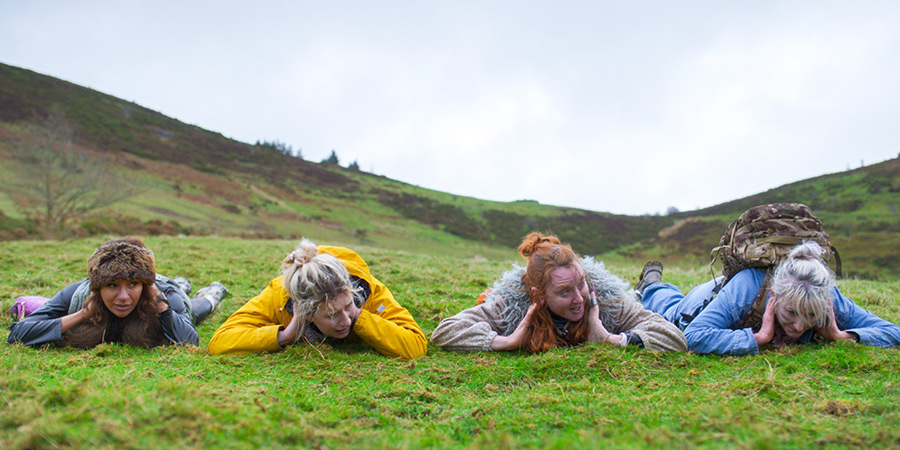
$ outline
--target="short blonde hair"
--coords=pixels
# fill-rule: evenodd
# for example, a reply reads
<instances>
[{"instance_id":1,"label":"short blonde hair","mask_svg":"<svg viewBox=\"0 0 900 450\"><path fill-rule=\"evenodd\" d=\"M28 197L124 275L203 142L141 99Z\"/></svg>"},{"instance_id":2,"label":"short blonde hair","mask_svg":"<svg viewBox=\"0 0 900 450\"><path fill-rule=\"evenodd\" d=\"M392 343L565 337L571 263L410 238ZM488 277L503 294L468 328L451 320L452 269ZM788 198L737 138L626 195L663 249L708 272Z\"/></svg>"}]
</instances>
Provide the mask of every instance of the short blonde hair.
<instances>
[{"instance_id":1,"label":"short blonde hair","mask_svg":"<svg viewBox=\"0 0 900 450\"><path fill-rule=\"evenodd\" d=\"M813 326L820 328L829 324L830 315L829 310L833 301L832 292L834 285L834 274L827 266L822 258L825 252L816 242L809 241L795 247L788 256L776 269L773 278L772 289L776 297L776 302L784 301L795 311L803 317L814 316Z\"/></svg>"},{"instance_id":2,"label":"short blonde hair","mask_svg":"<svg viewBox=\"0 0 900 450\"><path fill-rule=\"evenodd\" d=\"M295 249L284 258L282 266L284 285L291 299L297 306L299 313L303 315L306 320L302 321L298 339L303 335L306 324L318 310L328 300L345 293L353 295L355 290L351 282L349 273L343 264L335 257L329 254L319 253L316 245L304 237Z\"/></svg>"}]
</instances>

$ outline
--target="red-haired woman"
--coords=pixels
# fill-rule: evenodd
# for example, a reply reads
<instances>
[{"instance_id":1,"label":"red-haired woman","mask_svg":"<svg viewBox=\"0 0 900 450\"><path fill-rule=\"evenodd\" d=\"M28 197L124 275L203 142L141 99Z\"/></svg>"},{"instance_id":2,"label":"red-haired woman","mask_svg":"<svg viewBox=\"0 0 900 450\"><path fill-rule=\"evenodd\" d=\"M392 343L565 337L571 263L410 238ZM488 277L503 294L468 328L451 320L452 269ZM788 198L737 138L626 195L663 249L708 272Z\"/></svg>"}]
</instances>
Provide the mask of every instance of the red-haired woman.
<instances>
[{"instance_id":1,"label":"red-haired woman","mask_svg":"<svg viewBox=\"0 0 900 450\"><path fill-rule=\"evenodd\" d=\"M475 351L522 349L531 353L543 352L556 347L581 345L586 342L603 343L623 347L630 344L656 351L687 351L687 344L681 331L661 316L644 309L631 291L627 291L627 283L606 270L603 264L590 257L579 258L569 245L564 245L554 236L530 233L517 250L527 261L527 267L517 266L505 273L494 284L483 303L441 321L431 336L431 341L446 350L470 352Z\"/></svg>"}]
</instances>

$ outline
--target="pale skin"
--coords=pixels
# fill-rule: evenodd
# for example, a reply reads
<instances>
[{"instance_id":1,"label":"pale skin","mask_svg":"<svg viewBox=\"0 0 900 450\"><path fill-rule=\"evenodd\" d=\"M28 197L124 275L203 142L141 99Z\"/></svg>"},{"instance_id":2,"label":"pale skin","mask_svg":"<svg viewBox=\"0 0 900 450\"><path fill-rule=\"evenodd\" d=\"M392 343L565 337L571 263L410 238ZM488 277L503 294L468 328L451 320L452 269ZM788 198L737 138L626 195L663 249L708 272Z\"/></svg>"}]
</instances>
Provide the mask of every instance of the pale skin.
<instances>
[{"instance_id":1,"label":"pale skin","mask_svg":"<svg viewBox=\"0 0 900 450\"><path fill-rule=\"evenodd\" d=\"M355 305L349 292L345 292L325 302L309 317L304 316L298 309L296 301L294 305L293 316L288 326L278 332L277 338L279 345L284 346L296 341L300 333L301 323L305 322L314 324L325 335L333 338L342 339L348 336L360 314L360 309Z\"/></svg>"},{"instance_id":2,"label":"pale skin","mask_svg":"<svg viewBox=\"0 0 900 450\"><path fill-rule=\"evenodd\" d=\"M111 313L120 318L124 318L131 314L139 302L144 285L138 280L120 280L103 286L99 289L100 297L99 303L95 292L90 292L85 300L84 305L80 311L61 317L61 332L64 333L86 320L94 314L101 302ZM150 285L150 291L153 298L157 299L157 311L160 315L170 307L155 285Z\"/></svg>"},{"instance_id":3,"label":"pale skin","mask_svg":"<svg viewBox=\"0 0 900 450\"><path fill-rule=\"evenodd\" d=\"M763 317L763 321L759 331L753 334L758 346L762 346L771 342L778 346L791 344L797 341L803 333L812 328L815 321L814 317L804 317L789 307L789 301L778 301L775 292L771 291ZM828 341L843 340L849 340L856 341L856 334L839 330L836 322L833 305L829 304L827 326L814 328L817 333Z\"/></svg>"},{"instance_id":4,"label":"pale skin","mask_svg":"<svg viewBox=\"0 0 900 450\"><path fill-rule=\"evenodd\" d=\"M599 318L599 307L596 301L596 294L590 290L585 276L581 267L577 265L555 268L550 274L550 284L545 295L539 296L536 287L531 290L533 302L526 312L525 316L514 331L508 336L497 335L491 343L491 350L515 350L521 347L527 330L531 324L533 316L538 307L547 307L556 315L573 322L580 320L587 310L589 327L588 338L589 342L621 345L622 336L610 334Z\"/></svg>"}]
</instances>

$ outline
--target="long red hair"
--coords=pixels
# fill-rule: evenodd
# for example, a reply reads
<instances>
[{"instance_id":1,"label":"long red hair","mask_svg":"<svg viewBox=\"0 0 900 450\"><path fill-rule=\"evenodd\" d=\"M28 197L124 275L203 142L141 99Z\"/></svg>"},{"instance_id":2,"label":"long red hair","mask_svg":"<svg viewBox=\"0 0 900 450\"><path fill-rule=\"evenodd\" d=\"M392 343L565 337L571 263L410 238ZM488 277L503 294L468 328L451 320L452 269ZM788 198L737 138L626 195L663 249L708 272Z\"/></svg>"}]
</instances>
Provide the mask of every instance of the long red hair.
<instances>
[{"instance_id":1,"label":"long red hair","mask_svg":"<svg viewBox=\"0 0 900 450\"><path fill-rule=\"evenodd\" d=\"M552 271L558 268L578 265L578 256L568 244L562 244L557 237L534 232L527 235L518 249L519 254L528 259L527 268L522 280L531 298L532 304L537 303L546 295L550 285ZM550 310L545 301L536 310L523 340L522 348L528 352L535 353L544 352L554 347L579 345L587 340L588 330L588 316L586 311L581 319L570 324L567 335L563 337L558 331L552 319Z\"/></svg>"}]
</instances>

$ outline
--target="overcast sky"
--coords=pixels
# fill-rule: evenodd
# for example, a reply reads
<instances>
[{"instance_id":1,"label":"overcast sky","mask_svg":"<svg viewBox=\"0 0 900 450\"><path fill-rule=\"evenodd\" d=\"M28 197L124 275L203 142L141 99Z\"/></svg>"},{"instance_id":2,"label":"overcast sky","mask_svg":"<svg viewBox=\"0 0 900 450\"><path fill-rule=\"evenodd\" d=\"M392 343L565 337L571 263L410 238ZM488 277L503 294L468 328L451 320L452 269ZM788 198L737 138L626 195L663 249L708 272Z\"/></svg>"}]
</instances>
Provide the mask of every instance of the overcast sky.
<instances>
[{"instance_id":1,"label":"overcast sky","mask_svg":"<svg viewBox=\"0 0 900 450\"><path fill-rule=\"evenodd\" d=\"M895 158L900 150L900 1L892 1L439 1L84 1L0 0L0 62L30 69L104 92L241 141L277 140L302 150L303 158L319 162L335 149L343 165L357 159L361 169L428 188L490 200L534 199L541 203L628 214L663 212L672 205L682 211L709 206L810 177Z\"/></svg>"}]
</instances>

